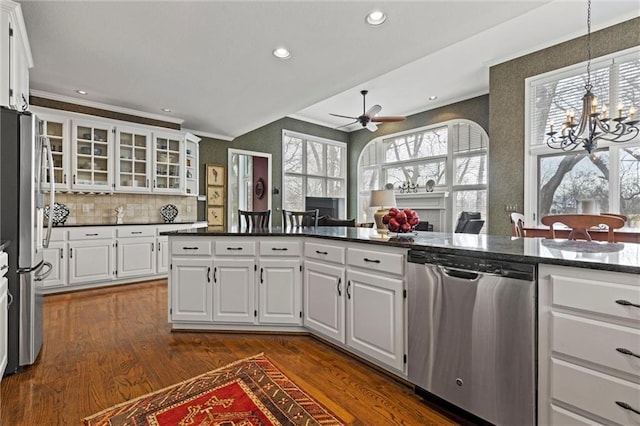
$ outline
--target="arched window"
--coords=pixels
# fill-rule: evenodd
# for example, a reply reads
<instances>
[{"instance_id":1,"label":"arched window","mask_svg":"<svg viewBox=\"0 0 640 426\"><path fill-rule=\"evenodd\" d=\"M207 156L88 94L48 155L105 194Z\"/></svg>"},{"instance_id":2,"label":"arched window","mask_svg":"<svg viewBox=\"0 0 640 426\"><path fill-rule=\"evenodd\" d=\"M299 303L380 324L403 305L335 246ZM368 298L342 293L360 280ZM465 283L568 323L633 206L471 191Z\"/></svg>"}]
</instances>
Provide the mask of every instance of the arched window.
<instances>
[{"instance_id":1,"label":"arched window","mask_svg":"<svg viewBox=\"0 0 640 426\"><path fill-rule=\"evenodd\" d=\"M469 120L453 120L374 139L362 150L358 163L358 222L372 222L376 207L369 207L370 190L394 188L398 207L409 207L418 210L422 221L429 221L435 231L451 232L461 211L478 211L486 220L488 136L481 126Z\"/></svg>"}]
</instances>

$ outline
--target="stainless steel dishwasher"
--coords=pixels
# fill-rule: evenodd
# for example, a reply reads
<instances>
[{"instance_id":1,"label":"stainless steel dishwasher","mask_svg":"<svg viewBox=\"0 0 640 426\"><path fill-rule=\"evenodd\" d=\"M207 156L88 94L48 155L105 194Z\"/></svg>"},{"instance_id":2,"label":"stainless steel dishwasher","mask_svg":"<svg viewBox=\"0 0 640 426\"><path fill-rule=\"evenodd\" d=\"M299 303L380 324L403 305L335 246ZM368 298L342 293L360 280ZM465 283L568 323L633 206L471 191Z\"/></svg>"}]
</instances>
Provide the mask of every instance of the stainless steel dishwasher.
<instances>
[{"instance_id":1,"label":"stainless steel dishwasher","mask_svg":"<svg viewBox=\"0 0 640 426\"><path fill-rule=\"evenodd\" d=\"M429 252L420 250L410 250L408 260L408 378L416 387L416 392L428 398L434 395L488 422L499 425L534 425L536 420L535 343L535 320L536 304L535 265Z\"/></svg>"}]
</instances>

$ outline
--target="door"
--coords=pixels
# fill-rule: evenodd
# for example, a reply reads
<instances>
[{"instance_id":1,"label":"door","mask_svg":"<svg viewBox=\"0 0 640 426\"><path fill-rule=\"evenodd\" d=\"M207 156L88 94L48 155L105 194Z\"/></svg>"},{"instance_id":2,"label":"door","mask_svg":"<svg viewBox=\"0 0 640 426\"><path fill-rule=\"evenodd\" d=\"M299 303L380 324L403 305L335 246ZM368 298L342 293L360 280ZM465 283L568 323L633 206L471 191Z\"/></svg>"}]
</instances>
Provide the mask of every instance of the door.
<instances>
[{"instance_id":1,"label":"door","mask_svg":"<svg viewBox=\"0 0 640 426\"><path fill-rule=\"evenodd\" d=\"M154 275L156 268L155 237L139 237L135 238L126 238L118 239L116 248L117 254L117 276L120 278Z\"/></svg>"},{"instance_id":2,"label":"door","mask_svg":"<svg viewBox=\"0 0 640 426\"><path fill-rule=\"evenodd\" d=\"M150 152L150 133L141 129L122 127L117 127L115 133L115 146L116 150L115 159L115 189L120 191L133 192L150 192L150 176L151 162L149 161L151 157Z\"/></svg>"},{"instance_id":3,"label":"door","mask_svg":"<svg viewBox=\"0 0 640 426\"><path fill-rule=\"evenodd\" d=\"M172 321L210 322L213 320L212 297L212 271L213 263L210 258L199 259L183 258L173 258L170 277L171 299L170 304L171 308L170 315Z\"/></svg>"},{"instance_id":4,"label":"door","mask_svg":"<svg viewBox=\"0 0 640 426\"><path fill-rule=\"evenodd\" d=\"M72 189L79 190L100 191L112 191L112 179L109 159L112 154L112 130L110 126L88 121L78 121L74 120L72 128L72 180L71 185Z\"/></svg>"},{"instance_id":5,"label":"door","mask_svg":"<svg viewBox=\"0 0 640 426\"><path fill-rule=\"evenodd\" d=\"M255 278L255 266L254 259L241 259L215 258L214 263L214 291L213 300L214 322L241 323L253 323L256 317L254 296Z\"/></svg>"},{"instance_id":6,"label":"door","mask_svg":"<svg viewBox=\"0 0 640 426\"><path fill-rule=\"evenodd\" d=\"M345 311L345 301L344 297L346 286L344 278L344 268L337 267L311 261L305 261L304 270L304 326L312 330L314 334L318 334L344 344L345 340L345 329L344 325Z\"/></svg>"},{"instance_id":7,"label":"door","mask_svg":"<svg viewBox=\"0 0 640 426\"><path fill-rule=\"evenodd\" d=\"M100 239L96 240L74 241L69 243L69 284L77 284L95 281L105 281L113 279L115 270L114 265L114 253L113 240L109 239Z\"/></svg>"},{"instance_id":8,"label":"door","mask_svg":"<svg viewBox=\"0 0 640 426\"><path fill-rule=\"evenodd\" d=\"M180 136L166 133L154 133L153 138L154 141L153 146L154 158L153 173L154 177L153 182L153 192L164 193L172 193L179 194L183 192L184 182L184 173L183 142Z\"/></svg>"},{"instance_id":9,"label":"door","mask_svg":"<svg viewBox=\"0 0 640 426\"><path fill-rule=\"evenodd\" d=\"M168 237L165 236L157 238L156 265L158 274L163 273L167 273L169 269L169 250Z\"/></svg>"},{"instance_id":10,"label":"door","mask_svg":"<svg viewBox=\"0 0 640 426\"><path fill-rule=\"evenodd\" d=\"M347 298L346 319L346 339L347 345L402 372L404 364L404 337L403 280L356 271L348 271L346 293Z\"/></svg>"},{"instance_id":11,"label":"door","mask_svg":"<svg viewBox=\"0 0 640 426\"><path fill-rule=\"evenodd\" d=\"M66 250L64 242L51 242L48 248L45 248L43 252L44 260L52 265L51 272L47 278L41 281L38 281L39 287L44 288L60 287L65 285L67 281L67 261L65 252Z\"/></svg>"},{"instance_id":12,"label":"door","mask_svg":"<svg viewBox=\"0 0 640 426\"><path fill-rule=\"evenodd\" d=\"M300 260L294 259L261 259L259 271L259 300L258 317L260 323L289 324L298 325L302 323L301 312L301 275Z\"/></svg>"}]
</instances>

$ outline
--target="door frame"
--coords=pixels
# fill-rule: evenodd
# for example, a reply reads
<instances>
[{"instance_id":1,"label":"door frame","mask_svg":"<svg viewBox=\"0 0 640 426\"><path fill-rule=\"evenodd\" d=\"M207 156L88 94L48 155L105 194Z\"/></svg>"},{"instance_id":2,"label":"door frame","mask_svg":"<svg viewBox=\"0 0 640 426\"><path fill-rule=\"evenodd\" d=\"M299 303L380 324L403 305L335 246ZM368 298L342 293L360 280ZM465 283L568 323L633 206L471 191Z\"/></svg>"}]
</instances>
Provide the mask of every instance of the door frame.
<instances>
[{"instance_id":1,"label":"door frame","mask_svg":"<svg viewBox=\"0 0 640 426\"><path fill-rule=\"evenodd\" d=\"M268 166L268 179L265 191L268 196L268 209L272 211L269 220L269 226L271 226L271 221L273 217L272 202L272 154L270 153L253 151L231 148L228 149L227 172L227 187L229 193L232 187L231 183L232 158L234 154L239 155L244 155L253 157L266 158ZM232 221L233 215L231 208L231 196L228 192L227 196L228 200L227 219L227 229L234 227L237 222Z\"/></svg>"}]
</instances>

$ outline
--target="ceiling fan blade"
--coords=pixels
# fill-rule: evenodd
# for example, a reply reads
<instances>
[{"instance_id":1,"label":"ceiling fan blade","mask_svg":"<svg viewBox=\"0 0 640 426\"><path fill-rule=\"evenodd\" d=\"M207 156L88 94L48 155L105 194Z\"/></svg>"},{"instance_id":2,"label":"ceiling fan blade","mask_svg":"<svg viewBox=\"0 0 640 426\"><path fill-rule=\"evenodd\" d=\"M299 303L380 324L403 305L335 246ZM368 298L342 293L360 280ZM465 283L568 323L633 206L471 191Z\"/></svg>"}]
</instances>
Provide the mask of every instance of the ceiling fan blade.
<instances>
[{"instance_id":1,"label":"ceiling fan blade","mask_svg":"<svg viewBox=\"0 0 640 426\"><path fill-rule=\"evenodd\" d=\"M351 119L353 120L357 120L357 117L354 117L342 115L337 114L329 113L330 115L338 117Z\"/></svg>"},{"instance_id":2,"label":"ceiling fan blade","mask_svg":"<svg viewBox=\"0 0 640 426\"><path fill-rule=\"evenodd\" d=\"M357 120L355 121L354 121L350 123L334 128L334 130L336 130L340 129L344 127L347 127L358 122Z\"/></svg>"},{"instance_id":3,"label":"ceiling fan blade","mask_svg":"<svg viewBox=\"0 0 640 426\"><path fill-rule=\"evenodd\" d=\"M370 118L376 117L375 116L381 111L382 107L379 105L374 105L363 115Z\"/></svg>"},{"instance_id":4,"label":"ceiling fan blade","mask_svg":"<svg viewBox=\"0 0 640 426\"><path fill-rule=\"evenodd\" d=\"M405 121L407 117L401 116L381 116L379 117L373 117L370 121L377 122L383 122L381 123L388 122L398 122Z\"/></svg>"},{"instance_id":5,"label":"ceiling fan blade","mask_svg":"<svg viewBox=\"0 0 640 426\"><path fill-rule=\"evenodd\" d=\"M378 128L376 124L372 122L369 122L366 126L366 128L372 132L375 132Z\"/></svg>"}]
</instances>

